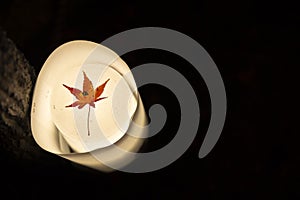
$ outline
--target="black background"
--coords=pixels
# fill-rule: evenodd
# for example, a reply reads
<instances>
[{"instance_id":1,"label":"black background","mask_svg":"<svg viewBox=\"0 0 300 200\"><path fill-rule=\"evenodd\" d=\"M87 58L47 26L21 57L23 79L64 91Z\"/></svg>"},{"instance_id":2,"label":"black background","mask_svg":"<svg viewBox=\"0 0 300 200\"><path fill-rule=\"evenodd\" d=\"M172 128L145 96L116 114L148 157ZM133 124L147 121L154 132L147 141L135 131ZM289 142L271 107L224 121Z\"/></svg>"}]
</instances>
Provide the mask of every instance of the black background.
<instances>
[{"instance_id":1,"label":"black background","mask_svg":"<svg viewBox=\"0 0 300 200\"><path fill-rule=\"evenodd\" d=\"M197 94L201 111L201 121L197 137L189 149L180 159L163 169L154 172L142 174L131 174L120 172L106 174L69 163L50 153L48 163L17 164L23 167L2 170L1 174L3 187L0 191L12 198L26 198L40 199L40 194L55 199L61 195L67 198L77 197L102 199L106 197L156 199L170 197L190 199L236 199L289 198L296 199L300 197L300 171L298 115L299 108L298 67L300 17L298 5L287 1L240 1L236 0L220 1L215 0L166 2L160 1L128 1L120 2L104 1L24 1L0 1L0 25L35 68L37 73L51 52L60 45L71 40L81 39L99 42L117 33L133 28L148 26L164 27L179 31L193 38L207 50L217 65L224 80L228 101L228 112L224 129L217 144L207 157L199 159L197 155L208 126L210 114L210 104L208 92L201 76L196 75L190 65L176 55L158 50L141 50L126 54L123 58L130 67L149 62L161 62L179 70L191 83ZM141 94L147 109L154 103L163 103L168 111L168 120L166 126L158 135L148 141L142 151L148 151L163 147L172 139L178 127L180 113L176 99L166 88L153 85L141 88Z\"/></svg>"}]
</instances>

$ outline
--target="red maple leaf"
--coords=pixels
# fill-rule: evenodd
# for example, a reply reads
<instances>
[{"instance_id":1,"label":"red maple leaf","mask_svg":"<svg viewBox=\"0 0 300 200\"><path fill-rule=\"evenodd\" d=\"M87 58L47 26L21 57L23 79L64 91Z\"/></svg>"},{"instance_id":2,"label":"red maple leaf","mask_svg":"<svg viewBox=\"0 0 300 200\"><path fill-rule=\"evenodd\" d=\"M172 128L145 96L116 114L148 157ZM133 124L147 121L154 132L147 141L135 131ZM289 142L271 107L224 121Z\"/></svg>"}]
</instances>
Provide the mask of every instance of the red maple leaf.
<instances>
[{"instance_id":1,"label":"red maple leaf","mask_svg":"<svg viewBox=\"0 0 300 200\"><path fill-rule=\"evenodd\" d=\"M91 106L95 108L95 102L99 101L108 97L101 97L100 99L101 94L102 94L107 83L110 79L107 79L103 84L99 86L94 90L92 83L87 76L85 72L83 72L84 78L82 91L76 88L73 88L68 86L64 84L62 85L70 91L70 93L74 95L78 101L75 101L75 102L71 104L66 106L67 107L77 107L78 105L78 109L80 109L84 107L85 105L89 104L88 117L87 121L88 131L88 135L90 135L89 124L90 108Z\"/></svg>"}]
</instances>

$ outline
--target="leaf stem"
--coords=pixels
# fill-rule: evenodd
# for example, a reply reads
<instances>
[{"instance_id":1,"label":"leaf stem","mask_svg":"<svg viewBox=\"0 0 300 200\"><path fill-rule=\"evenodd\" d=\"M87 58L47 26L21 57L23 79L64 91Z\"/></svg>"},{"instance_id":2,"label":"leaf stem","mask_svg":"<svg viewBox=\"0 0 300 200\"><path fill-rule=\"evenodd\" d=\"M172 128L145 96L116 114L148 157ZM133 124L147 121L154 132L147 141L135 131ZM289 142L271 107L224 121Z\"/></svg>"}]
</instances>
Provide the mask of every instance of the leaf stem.
<instances>
[{"instance_id":1,"label":"leaf stem","mask_svg":"<svg viewBox=\"0 0 300 200\"><path fill-rule=\"evenodd\" d=\"M90 111L90 106L89 104L88 114L87 121L88 135L89 137L90 135L90 130L89 125Z\"/></svg>"}]
</instances>

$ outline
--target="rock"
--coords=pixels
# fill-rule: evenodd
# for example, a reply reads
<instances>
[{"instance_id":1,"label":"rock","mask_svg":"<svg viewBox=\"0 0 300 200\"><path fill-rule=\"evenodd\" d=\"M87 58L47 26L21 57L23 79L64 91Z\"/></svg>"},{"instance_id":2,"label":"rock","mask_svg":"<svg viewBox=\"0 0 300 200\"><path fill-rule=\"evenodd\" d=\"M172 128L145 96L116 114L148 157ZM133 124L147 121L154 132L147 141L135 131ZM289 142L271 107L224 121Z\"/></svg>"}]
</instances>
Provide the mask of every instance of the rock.
<instances>
[{"instance_id":1,"label":"rock","mask_svg":"<svg viewBox=\"0 0 300 200\"><path fill-rule=\"evenodd\" d=\"M40 154L41 150L37 146L34 141L30 129L30 112L31 98L36 78L34 68L29 63L24 56L16 47L14 43L7 37L5 32L0 29L0 141L0 150L1 154L5 155L11 159L21 159L32 158L32 155L36 154Z\"/></svg>"}]
</instances>

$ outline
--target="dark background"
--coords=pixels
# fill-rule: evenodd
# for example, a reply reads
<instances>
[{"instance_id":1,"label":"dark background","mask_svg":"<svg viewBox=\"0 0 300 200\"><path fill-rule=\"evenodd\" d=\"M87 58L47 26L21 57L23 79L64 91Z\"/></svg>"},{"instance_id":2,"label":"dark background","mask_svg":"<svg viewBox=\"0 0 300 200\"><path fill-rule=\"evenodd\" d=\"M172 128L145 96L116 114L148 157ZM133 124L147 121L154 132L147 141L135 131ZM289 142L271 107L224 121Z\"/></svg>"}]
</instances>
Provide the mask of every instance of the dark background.
<instances>
[{"instance_id":1,"label":"dark background","mask_svg":"<svg viewBox=\"0 0 300 200\"><path fill-rule=\"evenodd\" d=\"M38 73L44 62L53 50L62 44L71 40L81 39L99 42L117 33L133 28L148 26L164 27L179 31L193 38L207 50L217 65L224 80L228 99L228 113L224 129L217 144L207 157L199 159L197 155L208 126L210 114L210 104L208 92L201 76L195 75L191 66L178 56L160 50L140 50L126 54L123 58L130 67L149 62L161 62L179 70L191 83L197 94L201 111L201 120L198 135L192 145L182 157L168 167L154 172L142 174L131 174L120 172L107 174L95 171L73 164L49 153L47 163L18 161L9 169L5 168L1 171L2 181L0 191L11 198L25 198L40 199L40 194L56 200L61 194L66 198L81 197L87 199L96 198L101 200L105 197L159 199L170 197L190 199L256 199L269 198L295 199L300 198L300 168L298 116L299 110L298 85L300 16L298 5L287 1L240 1L236 0L220 1L215 0L170 2L156 1L128 1L122 2L102 1L28 1L15 0L0 2L0 24ZM154 103L163 103L168 111L168 121L163 130L156 136L148 140L142 151L149 151L162 147L172 139L178 127L180 113L176 99L168 89L153 85L143 87L140 91L147 109ZM1 165L5 165L5 159L1 159Z\"/></svg>"}]
</instances>

